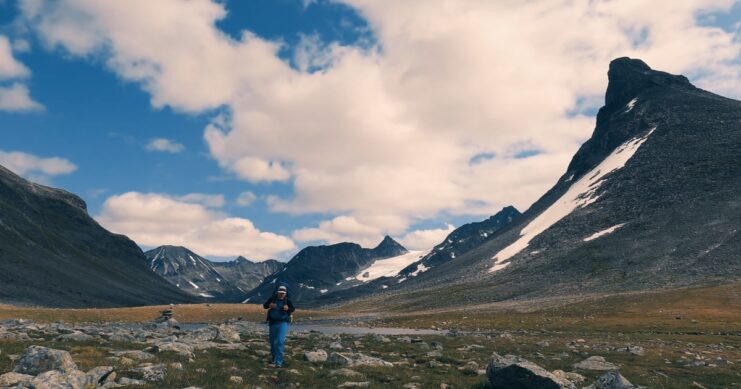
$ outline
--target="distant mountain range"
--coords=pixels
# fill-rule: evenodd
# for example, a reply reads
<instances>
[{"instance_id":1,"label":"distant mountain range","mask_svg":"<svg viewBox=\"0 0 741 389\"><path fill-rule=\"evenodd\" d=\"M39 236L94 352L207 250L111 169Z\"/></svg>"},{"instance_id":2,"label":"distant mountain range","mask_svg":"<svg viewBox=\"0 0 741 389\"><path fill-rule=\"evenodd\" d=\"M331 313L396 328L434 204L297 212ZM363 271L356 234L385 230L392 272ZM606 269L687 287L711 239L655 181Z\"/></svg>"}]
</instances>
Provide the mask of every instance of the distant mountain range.
<instances>
[{"instance_id":1,"label":"distant mountain range","mask_svg":"<svg viewBox=\"0 0 741 389\"><path fill-rule=\"evenodd\" d=\"M340 303L371 296L386 305L414 304L422 308L458 304L477 304L506 300L621 292L741 281L741 127L741 103L694 87L685 77L657 71L638 59L620 58L610 62L604 106L599 110L593 135L577 151L562 178L523 214L509 206L486 220L461 226L430 251L410 252L388 236L372 250L350 243L306 247L285 264L273 260L255 263L241 257L231 262L212 262L183 247L161 246L144 254L130 239L107 232L88 216L83 201L70 193L28 182L0 166L0 303L33 304L52 306L119 306L204 301L262 303L280 281L289 283L294 300L306 306Z\"/></svg>"},{"instance_id":2,"label":"distant mountain range","mask_svg":"<svg viewBox=\"0 0 741 389\"><path fill-rule=\"evenodd\" d=\"M248 294L249 302L261 302L273 293L277 282L287 282L291 287L292 300L307 303L333 291L350 288L363 284L362 277L362 271L371 267L376 261L405 256L409 254L408 250L387 235L380 244L372 249L363 248L359 245L352 243L342 243L331 245L306 247L298 253L279 271L269 276L258 286ZM419 257L408 258L407 264ZM397 269L401 270L402 266Z\"/></svg>"},{"instance_id":3,"label":"distant mountain range","mask_svg":"<svg viewBox=\"0 0 741 389\"><path fill-rule=\"evenodd\" d=\"M396 296L383 301L404 302L406 297L423 307L453 304L462 299L471 303L486 303L499 300L634 291L738 281L741 277L741 109L741 103L697 88L684 77L653 70L641 60L620 57L610 63L605 104L599 111L593 135L578 151L559 181L523 214L467 251L402 283L393 284L379 293Z\"/></svg>"},{"instance_id":4,"label":"distant mountain range","mask_svg":"<svg viewBox=\"0 0 741 389\"><path fill-rule=\"evenodd\" d=\"M36 305L59 307L104 307L196 302L195 298L170 285L148 269L146 257L139 247L125 236L112 234L104 229L88 215L84 201L71 193L30 182L0 166L0 303Z\"/></svg>"},{"instance_id":5,"label":"distant mountain range","mask_svg":"<svg viewBox=\"0 0 741 389\"><path fill-rule=\"evenodd\" d=\"M246 299L247 292L256 286L266 277L283 266L280 262L273 260L262 262L252 262L242 257L230 262L213 262L200 256L184 247L178 246L161 246L145 253L151 270L162 277L171 284L192 295L218 302L240 302Z\"/></svg>"}]
</instances>

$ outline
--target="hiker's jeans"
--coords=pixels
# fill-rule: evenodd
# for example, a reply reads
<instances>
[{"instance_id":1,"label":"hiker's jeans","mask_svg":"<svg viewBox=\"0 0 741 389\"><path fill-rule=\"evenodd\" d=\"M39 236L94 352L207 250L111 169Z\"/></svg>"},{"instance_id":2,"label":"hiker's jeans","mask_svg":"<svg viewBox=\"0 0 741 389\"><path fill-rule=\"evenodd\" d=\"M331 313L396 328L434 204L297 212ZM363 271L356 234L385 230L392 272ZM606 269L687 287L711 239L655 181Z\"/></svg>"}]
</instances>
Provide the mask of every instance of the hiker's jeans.
<instances>
[{"instance_id":1,"label":"hiker's jeans","mask_svg":"<svg viewBox=\"0 0 741 389\"><path fill-rule=\"evenodd\" d=\"M288 322L277 322L269 325L269 340L271 348L271 352L273 361L276 365L281 366L284 364L284 358L285 342L288 329Z\"/></svg>"}]
</instances>

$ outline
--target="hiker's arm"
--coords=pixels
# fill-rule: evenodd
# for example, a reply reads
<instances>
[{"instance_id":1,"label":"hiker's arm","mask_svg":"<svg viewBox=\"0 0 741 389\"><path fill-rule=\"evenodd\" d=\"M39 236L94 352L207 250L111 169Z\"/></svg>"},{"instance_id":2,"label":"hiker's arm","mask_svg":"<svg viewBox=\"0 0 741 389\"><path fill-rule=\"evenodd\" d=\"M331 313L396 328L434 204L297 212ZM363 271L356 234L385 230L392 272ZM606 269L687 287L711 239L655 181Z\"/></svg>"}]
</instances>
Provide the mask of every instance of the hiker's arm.
<instances>
[{"instance_id":1,"label":"hiker's arm","mask_svg":"<svg viewBox=\"0 0 741 389\"><path fill-rule=\"evenodd\" d=\"M287 301L288 311L289 313L293 313L295 310L295 308L290 300Z\"/></svg>"},{"instance_id":2,"label":"hiker's arm","mask_svg":"<svg viewBox=\"0 0 741 389\"><path fill-rule=\"evenodd\" d=\"M270 308L270 305L273 299L272 298L271 296L263 305L263 308L266 309Z\"/></svg>"}]
</instances>

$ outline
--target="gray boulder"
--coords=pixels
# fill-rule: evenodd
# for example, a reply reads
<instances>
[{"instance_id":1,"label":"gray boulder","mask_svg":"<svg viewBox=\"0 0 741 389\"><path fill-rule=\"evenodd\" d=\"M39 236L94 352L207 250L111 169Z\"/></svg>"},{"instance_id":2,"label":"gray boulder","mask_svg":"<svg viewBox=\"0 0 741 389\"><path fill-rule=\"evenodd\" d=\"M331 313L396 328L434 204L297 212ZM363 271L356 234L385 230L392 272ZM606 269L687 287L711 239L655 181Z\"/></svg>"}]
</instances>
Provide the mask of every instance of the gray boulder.
<instances>
[{"instance_id":1,"label":"gray boulder","mask_svg":"<svg viewBox=\"0 0 741 389\"><path fill-rule=\"evenodd\" d=\"M379 358L373 357L360 353L342 353L332 352L326 361L330 364L353 367L354 366L390 367L393 367L393 364Z\"/></svg>"},{"instance_id":2,"label":"gray boulder","mask_svg":"<svg viewBox=\"0 0 741 389\"><path fill-rule=\"evenodd\" d=\"M327 361L328 357L328 355L326 351L321 349L319 349L315 351L308 351L304 353L303 357L306 361L314 363L322 363Z\"/></svg>"},{"instance_id":3,"label":"gray boulder","mask_svg":"<svg viewBox=\"0 0 741 389\"><path fill-rule=\"evenodd\" d=\"M141 374L143 380L153 382L163 381L166 373L166 368L164 364L159 364L145 363L134 369L131 371Z\"/></svg>"},{"instance_id":4,"label":"gray boulder","mask_svg":"<svg viewBox=\"0 0 741 389\"><path fill-rule=\"evenodd\" d=\"M109 366L100 366L94 368L90 370L85 374L84 388L92 387L100 386L115 379L116 375L113 367Z\"/></svg>"},{"instance_id":5,"label":"gray boulder","mask_svg":"<svg viewBox=\"0 0 741 389\"><path fill-rule=\"evenodd\" d=\"M619 369L619 366L615 364L606 361L604 357L598 356L591 356L584 360L573 365L573 367L577 369L588 370L606 371L611 370L615 370Z\"/></svg>"},{"instance_id":6,"label":"gray boulder","mask_svg":"<svg viewBox=\"0 0 741 389\"><path fill-rule=\"evenodd\" d=\"M71 333L58 336L54 341L73 341L80 342L91 341L96 338L92 336L79 331L76 331Z\"/></svg>"},{"instance_id":7,"label":"gray boulder","mask_svg":"<svg viewBox=\"0 0 741 389\"><path fill-rule=\"evenodd\" d=\"M69 353L63 350L57 350L45 347L33 345L27 348L21 356L13 371L19 373L33 375L37 375L47 371L54 370L66 373L70 373L77 370L77 367Z\"/></svg>"},{"instance_id":8,"label":"gray boulder","mask_svg":"<svg viewBox=\"0 0 741 389\"><path fill-rule=\"evenodd\" d=\"M638 389L638 387L633 385L624 377L618 372L614 371L615 372L609 372L599 377L593 384L585 389Z\"/></svg>"},{"instance_id":9,"label":"gray boulder","mask_svg":"<svg viewBox=\"0 0 741 389\"><path fill-rule=\"evenodd\" d=\"M31 382L31 386L35 389L81 389L85 388L85 373L76 370L68 373L66 373L56 370L50 370L36 376Z\"/></svg>"},{"instance_id":10,"label":"gray boulder","mask_svg":"<svg viewBox=\"0 0 741 389\"><path fill-rule=\"evenodd\" d=\"M493 352L492 359L487 367L486 372L489 381L494 388L543 389L576 389L576 386L571 382L565 379L558 377L541 367L531 362L519 357L511 355L507 355L503 357Z\"/></svg>"},{"instance_id":11,"label":"gray boulder","mask_svg":"<svg viewBox=\"0 0 741 389\"><path fill-rule=\"evenodd\" d=\"M0 375L0 387L23 386L28 386L34 377L30 375L11 372Z\"/></svg>"}]
</instances>

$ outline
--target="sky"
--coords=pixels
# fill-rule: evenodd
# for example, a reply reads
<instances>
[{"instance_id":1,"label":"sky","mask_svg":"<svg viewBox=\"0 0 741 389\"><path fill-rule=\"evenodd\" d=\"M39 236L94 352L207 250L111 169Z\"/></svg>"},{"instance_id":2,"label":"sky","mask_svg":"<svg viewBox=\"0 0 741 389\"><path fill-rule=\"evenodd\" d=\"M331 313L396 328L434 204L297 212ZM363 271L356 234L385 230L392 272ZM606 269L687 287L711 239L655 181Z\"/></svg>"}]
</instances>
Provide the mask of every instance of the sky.
<instances>
[{"instance_id":1,"label":"sky","mask_svg":"<svg viewBox=\"0 0 741 389\"><path fill-rule=\"evenodd\" d=\"M484 219L510 204L523 211L561 177L575 151L592 134L595 112L603 103L608 61L622 55L642 59L654 68L688 76L695 85L722 95L741 99L741 1L727 0L647 1L621 0L478 1L382 0L157 0L0 0L0 164L31 180L71 191L87 201L89 214L110 231L126 234L146 250L164 244L183 245L208 258L286 259L306 245L352 241L371 248L388 233L410 249L427 249L440 242L455 226Z\"/></svg>"}]
</instances>

